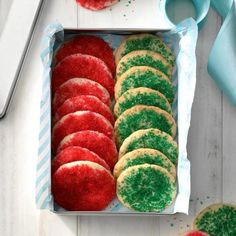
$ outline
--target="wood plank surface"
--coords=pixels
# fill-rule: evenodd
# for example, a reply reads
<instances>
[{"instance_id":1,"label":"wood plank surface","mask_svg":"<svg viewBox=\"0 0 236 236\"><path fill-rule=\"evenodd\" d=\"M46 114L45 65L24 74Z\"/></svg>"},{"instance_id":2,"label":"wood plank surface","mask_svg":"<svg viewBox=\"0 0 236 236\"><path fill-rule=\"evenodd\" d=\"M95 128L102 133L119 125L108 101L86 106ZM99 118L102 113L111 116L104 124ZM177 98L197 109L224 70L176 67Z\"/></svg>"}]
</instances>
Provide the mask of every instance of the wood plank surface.
<instances>
[{"instance_id":1,"label":"wood plank surface","mask_svg":"<svg viewBox=\"0 0 236 236\"><path fill-rule=\"evenodd\" d=\"M222 137L223 149L223 155L222 178L223 188L222 192L223 198L223 202L236 204L236 182L235 173L236 167L236 144L235 146L236 140L236 108L229 103L228 99L224 97L223 100L223 128L222 126L223 133Z\"/></svg>"},{"instance_id":2,"label":"wood plank surface","mask_svg":"<svg viewBox=\"0 0 236 236\"><path fill-rule=\"evenodd\" d=\"M54 235L81 236L132 235L174 236L190 228L194 217L197 212L209 204L223 201L235 204L236 188L235 170L236 166L236 147L235 143L236 137L236 108L231 106L210 78L206 70L207 59L213 42L221 24L221 18L211 10L207 23L200 32L197 50L197 81L196 94L193 106L188 146L188 155L191 162L192 180L192 193L190 207L190 216L180 214L166 217L86 217L59 216L49 212L36 210L34 198L35 188L35 175L38 141L39 104L41 93L42 67L39 56L41 49L41 38L46 25L53 22L59 22L68 28L83 27L126 27L155 28L157 24L156 0L150 0L150 4L142 4L143 0L130 1L124 0L112 8L101 12L90 12L76 5L74 0L48 0L41 17L29 52L8 114L6 118L0 121L0 186L1 190L0 199L0 234L4 236L50 236ZM4 0L0 0L1 5Z\"/></svg>"},{"instance_id":3,"label":"wood plank surface","mask_svg":"<svg viewBox=\"0 0 236 236\"><path fill-rule=\"evenodd\" d=\"M191 124L188 141L188 157L191 163L191 198L189 216L181 214L171 217L163 217L160 221L161 235L166 236L177 235L180 233L190 229L195 216L201 209L212 203L221 201L222 191L222 179L221 175L222 167L222 97L221 93L207 73L207 66L208 56L214 40L221 24L221 19L216 13L211 10L209 14L207 23L199 33L199 36L197 48L197 79L194 103L193 103Z\"/></svg>"},{"instance_id":4,"label":"wood plank surface","mask_svg":"<svg viewBox=\"0 0 236 236\"><path fill-rule=\"evenodd\" d=\"M60 22L67 27L76 27L77 23L77 7L72 1L62 0L51 0L46 2L43 13L40 20L29 52L25 62L9 112L3 120L0 120L0 156L1 160L0 171L0 184L1 188L0 201L0 235L5 236L11 236L15 235L22 236L31 236L35 235L44 236L60 235L75 236L77 231L77 217L60 217L47 211L47 212L40 211L36 209L35 200L35 183L38 142L39 124L39 110L41 93L42 71L42 64L40 59L41 45L41 40L43 35L43 31L47 24L54 22ZM65 12L70 12L70 14L65 14Z\"/></svg>"}]
</instances>

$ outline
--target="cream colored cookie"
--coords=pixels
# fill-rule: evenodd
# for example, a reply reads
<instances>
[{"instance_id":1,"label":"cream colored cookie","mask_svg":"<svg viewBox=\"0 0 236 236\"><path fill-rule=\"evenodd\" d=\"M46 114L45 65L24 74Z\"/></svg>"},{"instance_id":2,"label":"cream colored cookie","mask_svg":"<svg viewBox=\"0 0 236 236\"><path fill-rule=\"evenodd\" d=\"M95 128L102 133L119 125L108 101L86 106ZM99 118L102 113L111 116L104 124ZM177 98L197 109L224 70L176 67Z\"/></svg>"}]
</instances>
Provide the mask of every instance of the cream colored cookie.
<instances>
[{"instance_id":1,"label":"cream colored cookie","mask_svg":"<svg viewBox=\"0 0 236 236\"><path fill-rule=\"evenodd\" d=\"M131 68L127 71L119 78L118 79L115 85L115 98L116 100L121 96L127 91L134 88L144 87L152 89L158 91L164 95L168 100L171 104L173 102L174 98L174 90L173 86L167 76L161 72L151 67L145 66L136 66L138 67L133 67Z\"/></svg>"},{"instance_id":2,"label":"cream colored cookie","mask_svg":"<svg viewBox=\"0 0 236 236\"><path fill-rule=\"evenodd\" d=\"M157 129L142 129L144 130L139 130L133 133L127 138L124 141L120 148L119 153L119 159L127 153L137 149L144 148L149 148L157 150L163 153L173 164L177 165L178 159L178 148L177 144L170 135Z\"/></svg>"},{"instance_id":3,"label":"cream colored cookie","mask_svg":"<svg viewBox=\"0 0 236 236\"><path fill-rule=\"evenodd\" d=\"M234 205L217 203L219 204L214 204L209 206L201 211L197 216L194 221L193 225L193 229L200 230L209 234L210 235L227 235L231 236L236 235L236 206Z\"/></svg>"},{"instance_id":4,"label":"cream colored cookie","mask_svg":"<svg viewBox=\"0 0 236 236\"><path fill-rule=\"evenodd\" d=\"M121 157L115 166L113 172L114 178L118 178L121 173L122 172L128 168L132 166L144 164L148 164L157 165L164 168L165 169L174 177L176 177L176 169L173 163L163 154L160 151L152 149L145 148L141 148L130 152Z\"/></svg>"},{"instance_id":5,"label":"cream colored cookie","mask_svg":"<svg viewBox=\"0 0 236 236\"><path fill-rule=\"evenodd\" d=\"M143 33L145 34L138 34L129 36L125 38L115 52L115 58L116 64L118 64L121 58L129 53L133 51L140 50L148 50L153 51L157 53L159 53L167 60L169 64L173 66L175 59L175 57L170 48L165 44L161 38L155 35L149 34Z\"/></svg>"},{"instance_id":6,"label":"cream colored cookie","mask_svg":"<svg viewBox=\"0 0 236 236\"><path fill-rule=\"evenodd\" d=\"M133 210L143 212L160 212L167 208L175 199L177 190L176 186L175 179L169 172L160 166L147 164L142 164L144 165L139 165L130 167L121 173L117 180L117 196L120 202L126 207Z\"/></svg>"},{"instance_id":7,"label":"cream colored cookie","mask_svg":"<svg viewBox=\"0 0 236 236\"><path fill-rule=\"evenodd\" d=\"M156 128L169 134L174 138L176 134L176 122L170 114L163 110L157 107L149 106L137 105L122 113L122 115L116 120L115 125L115 136L118 146L121 145L126 138L133 133L138 130L153 128Z\"/></svg>"},{"instance_id":8,"label":"cream colored cookie","mask_svg":"<svg viewBox=\"0 0 236 236\"><path fill-rule=\"evenodd\" d=\"M116 117L119 117L123 112L132 107L136 105L140 105L155 106L160 108L164 110L170 114L172 114L171 107L167 99L164 95L159 92L155 90L143 87L139 87L141 88L137 88L131 89L125 92L116 102L114 109L114 113Z\"/></svg>"},{"instance_id":9,"label":"cream colored cookie","mask_svg":"<svg viewBox=\"0 0 236 236\"><path fill-rule=\"evenodd\" d=\"M131 52L123 57L122 58L117 66L117 70L116 71L117 75L117 79L128 70L133 67L136 66L148 66L158 70L162 72L169 78L171 78L173 70L173 66L170 65L160 54L150 51L145 50L141 50L139 51L135 51Z\"/></svg>"}]
</instances>

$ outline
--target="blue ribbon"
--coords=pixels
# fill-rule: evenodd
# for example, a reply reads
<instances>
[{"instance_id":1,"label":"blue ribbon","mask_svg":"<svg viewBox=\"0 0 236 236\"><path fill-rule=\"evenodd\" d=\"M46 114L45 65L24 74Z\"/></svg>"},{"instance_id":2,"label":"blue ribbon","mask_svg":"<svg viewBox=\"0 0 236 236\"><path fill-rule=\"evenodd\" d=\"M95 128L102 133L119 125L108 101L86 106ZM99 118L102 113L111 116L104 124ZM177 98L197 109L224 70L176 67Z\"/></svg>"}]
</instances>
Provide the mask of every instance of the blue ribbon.
<instances>
[{"instance_id":1,"label":"blue ribbon","mask_svg":"<svg viewBox=\"0 0 236 236\"><path fill-rule=\"evenodd\" d=\"M192 0L193 3L196 9L196 21L200 29L203 26L206 20L210 5L223 17L224 21L222 26L213 45L212 49L209 56L208 65L208 72L212 78L218 86L235 106L236 104L236 5L235 0ZM167 7L167 4L172 0L165 0L165 7Z\"/></svg>"}]
</instances>

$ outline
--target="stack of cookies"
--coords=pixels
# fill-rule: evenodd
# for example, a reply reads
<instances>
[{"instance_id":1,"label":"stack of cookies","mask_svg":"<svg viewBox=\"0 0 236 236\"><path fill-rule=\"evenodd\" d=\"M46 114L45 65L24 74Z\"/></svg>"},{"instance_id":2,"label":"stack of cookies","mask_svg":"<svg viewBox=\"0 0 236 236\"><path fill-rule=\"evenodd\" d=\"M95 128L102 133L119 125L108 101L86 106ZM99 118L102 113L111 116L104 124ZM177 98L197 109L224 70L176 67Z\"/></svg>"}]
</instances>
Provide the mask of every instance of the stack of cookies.
<instances>
[{"instance_id":1,"label":"stack of cookies","mask_svg":"<svg viewBox=\"0 0 236 236\"><path fill-rule=\"evenodd\" d=\"M158 212L162 211L174 201L177 189L176 184L176 168L178 160L178 149L177 144L174 140L176 133L176 123L172 115L172 104L175 96L171 78L173 72L175 57L170 48L159 37L149 34L140 34L127 37L115 51L115 60L117 65L116 74L115 96L116 102L114 109L114 113L116 118L115 127L115 136L117 145L119 149L119 160L115 166L113 174L117 180L117 197L124 206L136 211L147 212L153 211Z\"/></svg>"},{"instance_id":2,"label":"stack of cookies","mask_svg":"<svg viewBox=\"0 0 236 236\"><path fill-rule=\"evenodd\" d=\"M65 209L73 211L96 211L104 209L111 201L115 195L115 181L111 173L117 160L117 151L114 139L114 118L111 109L111 101L114 96L114 85L115 63L113 56L113 52L109 45L102 39L98 37L86 35L81 35L74 38L65 43L57 52L55 56L55 65L52 72L52 115L53 119L52 130L52 150L55 155L52 161L52 191L55 202Z\"/></svg>"}]
</instances>

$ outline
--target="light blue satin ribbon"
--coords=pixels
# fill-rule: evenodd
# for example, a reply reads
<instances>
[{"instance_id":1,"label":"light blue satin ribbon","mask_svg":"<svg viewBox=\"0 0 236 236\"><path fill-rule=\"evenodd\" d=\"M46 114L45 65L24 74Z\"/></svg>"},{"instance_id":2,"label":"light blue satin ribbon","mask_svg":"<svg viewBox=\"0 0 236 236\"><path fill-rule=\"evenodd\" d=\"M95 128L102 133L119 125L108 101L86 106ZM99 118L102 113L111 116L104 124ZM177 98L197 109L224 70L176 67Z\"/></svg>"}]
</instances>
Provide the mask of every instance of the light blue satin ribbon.
<instances>
[{"instance_id":1,"label":"light blue satin ribbon","mask_svg":"<svg viewBox=\"0 0 236 236\"><path fill-rule=\"evenodd\" d=\"M224 21L215 41L209 56L208 65L208 72L218 86L235 106L236 104L236 5L235 0L192 0L193 3L196 9L196 19L195 19L198 24L199 28L201 28L206 20L210 5L223 17ZM166 0L166 8L167 4L172 0Z\"/></svg>"}]
</instances>

